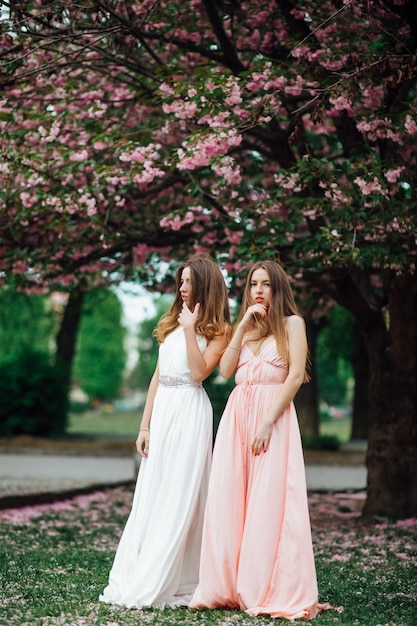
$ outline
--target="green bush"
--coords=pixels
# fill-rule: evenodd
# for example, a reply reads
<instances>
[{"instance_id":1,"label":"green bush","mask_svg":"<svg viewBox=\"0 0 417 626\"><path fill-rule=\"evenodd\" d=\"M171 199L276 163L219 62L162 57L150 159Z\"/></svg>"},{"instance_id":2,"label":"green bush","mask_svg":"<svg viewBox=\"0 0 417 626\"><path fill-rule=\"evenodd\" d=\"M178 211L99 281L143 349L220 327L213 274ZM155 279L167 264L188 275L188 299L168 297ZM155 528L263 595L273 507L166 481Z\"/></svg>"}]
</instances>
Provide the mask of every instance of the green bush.
<instances>
[{"instance_id":1,"label":"green bush","mask_svg":"<svg viewBox=\"0 0 417 626\"><path fill-rule=\"evenodd\" d=\"M306 449L316 449L332 451L337 451L340 447L340 442L339 438L335 435L321 435L317 437L303 437L303 447Z\"/></svg>"},{"instance_id":2,"label":"green bush","mask_svg":"<svg viewBox=\"0 0 417 626\"><path fill-rule=\"evenodd\" d=\"M234 377L226 380L220 377L217 369L204 381L204 385L213 407L213 436L215 438L219 424L221 418L230 393L235 386L235 382Z\"/></svg>"},{"instance_id":3,"label":"green bush","mask_svg":"<svg viewBox=\"0 0 417 626\"><path fill-rule=\"evenodd\" d=\"M122 306L116 294L109 290L101 288L86 293L77 341L77 346L73 366L73 378L90 399L95 399L109 402L119 397L123 382L123 376L126 360L124 344L125 331L121 324L122 312Z\"/></svg>"},{"instance_id":4,"label":"green bush","mask_svg":"<svg viewBox=\"0 0 417 626\"><path fill-rule=\"evenodd\" d=\"M0 435L7 436L22 434L28 434L41 436L58 435L65 431L67 419L67 390L63 373L60 369L50 363L49 355L38 352L24 352L7 363L0 364Z\"/></svg>"},{"instance_id":5,"label":"green bush","mask_svg":"<svg viewBox=\"0 0 417 626\"><path fill-rule=\"evenodd\" d=\"M80 401L70 400L69 405L69 412L73 414L82 414L91 409L92 407L91 402L89 401Z\"/></svg>"}]
</instances>

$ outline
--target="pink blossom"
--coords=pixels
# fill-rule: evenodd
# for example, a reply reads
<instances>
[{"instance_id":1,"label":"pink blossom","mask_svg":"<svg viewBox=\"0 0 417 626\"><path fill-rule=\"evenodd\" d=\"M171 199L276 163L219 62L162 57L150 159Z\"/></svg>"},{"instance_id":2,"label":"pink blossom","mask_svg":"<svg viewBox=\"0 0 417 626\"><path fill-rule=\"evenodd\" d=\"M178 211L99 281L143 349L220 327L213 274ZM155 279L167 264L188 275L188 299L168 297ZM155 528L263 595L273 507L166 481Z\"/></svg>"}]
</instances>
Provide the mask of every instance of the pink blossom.
<instances>
[{"instance_id":1,"label":"pink blossom","mask_svg":"<svg viewBox=\"0 0 417 626\"><path fill-rule=\"evenodd\" d=\"M367 196L374 192L379 193L383 193L383 189L380 183L375 176L371 181L367 181L361 177L357 177L353 180L359 187L361 190L363 195Z\"/></svg>"},{"instance_id":2,"label":"pink blossom","mask_svg":"<svg viewBox=\"0 0 417 626\"><path fill-rule=\"evenodd\" d=\"M172 87L166 83L162 83L159 87L159 91L164 94L169 95L173 95L174 91Z\"/></svg>"},{"instance_id":3,"label":"pink blossom","mask_svg":"<svg viewBox=\"0 0 417 626\"><path fill-rule=\"evenodd\" d=\"M417 132L417 124L415 120L410 116L412 115L407 115L404 122L404 127L406 131L410 134L416 134Z\"/></svg>"},{"instance_id":4,"label":"pink blossom","mask_svg":"<svg viewBox=\"0 0 417 626\"><path fill-rule=\"evenodd\" d=\"M163 228L169 228L175 231L177 231L181 229L183 225L191 223L194 221L195 217L192 211L187 211L184 218L177 214L173 217L165 217L160 220L160 226Z\"/></svg>"},{"instance_id":5,"label":"pink blossom","mask_svg":"<svg viewBox=\"0 0 417 626\"><path fill-rule=\"evenodd\" d=\"M194 117L197 110L197 103L184 100L179 100L171 104L165 103L162 106L163 111L167 114L174 113L176 118L183 120L187 119L191 119Z\"/></svg>"},{"instance_id":6,"label":"pink blossom","mask_svg":"<svg viewBox=\"0 0 417 626\"><path fill-rule=\"evenodd\" d=\"M241 96L240 89L238 85L234 85L229 95L225 98L225 102L230 105L237 105L241 103L243 101Z\"/></svg>"},{"instance_id":7,"label":"pink blossom","mask_svg":"<svg viewBox=\"0 0 417 626\"><path fill-rule=\"evenodd\" d=\"M136 146L133 151L122 152L119 157L120 160L126 162L136 162L144 164L146 160L153 159L155 160L159 156L158 151L161 146L157 144L150 143L146 146Z\"/></svg>"},{"instance_id":8,"label":"pink blossom","mask_svg":"<svg viewBox=\"0 0 417 626\"><path fill-rule=\"evenodd\" d=\"M298 74L295 81L292 85L287 83L287 84L284 89L284 92L292 96L297 96L301 95L303 87L304 82L303 78L299 75Z\"/></svg>"},{"instance_id":9,"label":"pink blossom","mask_svg":"<svg viewBox=\"0 0 417 626\"><path fill-rule=\"evenodd\" d=\"M267 81L265 84L265 89L270 90L279 90L283 89L286 84L287 80L285 76L279 76Z\"/></svg>"},{"instance_id":10,"label":"pink blossom","mask_svg":"<svg viewBox=\"0 0 417 626\"><path fill-rule=\"evenodd\" d=\"M363 89L363 102L366 107L371 108L376 108L380 106L383 101L384 95L384 88L382 84L369 87Z\"/></svg>"},{"instance_id":11,"label":"pink blossom","mask_svg":"<svg viewBox=\"0 0 417 626\"><path fill-rule=\"evenodd\" d=\"M118 185L121 181L122 180L121 177L117 176L111 176L106 178L106 182L110 184L115 186Z\"/></svg>"},{"instance_id":12,"label":"pink blossom","mask_svg":"<svg viewBox=\"0 0 417 626\"><path fill-rule=\"evenodd\" d=\"M346 94L342 94L337 96L329 98L330 103L333 104L335 110L337 111L350 110L352 102L350 96L349 98Z\"/></svg>"},{"instance_id":13,"label":"pink blossom","mask_svg":"<svg viewBox=\"0 0 417 626\"><path fill-rule=\"evenodd\" d=\"M288 174L285 173L281 174L276 174L274 177L276 184L285 189L290 189L296 193L301 191L302 188L300 184L300 179L298 173L292 173Z\"/></svg>"},{"instance_id":14,"label":"pink blossom","mask_svg":"<svg viewBox=\"0 0 417 626\"><path fill-rule=\"evenodd\" d=\"M194 252L197 254L206 254L210 253L210 248L209 248L198 243L195 243L194 246Z\"/></svg>"},{"instance_id":15,"label":"pink blossom","mask_svg":"<svg viewBox=\"0 0 417 626\"><path fill-rule=\"evenodd\" d=\"M212 167L213 171L219 176L225 178L228 184L239 184L242 180L239 166L235 164L234 160L230 157L223 157L221 160L213 164Z\"/></svg>"},{"instance_id":16,"label":"pink blossom","mask_svg":"<svg viewBox=\"0 0 417 626\"><path fill-rule=\"evenodd\" d=\"M232 231L229 229L225 229L225 233L227 237L227 239L230 244L238 245L240 242L243 235L243 232L239 231Z\"/></svg>"},{"instance_id":17,"label":"pink blossom","mask_svg":"<svg viewBox=\"0 0 417 626\"><path fill-rule=\"evenodd\" d=\"M108 143L107 143L103 141L97 141L93 143L93 148L98 151L103 150L108 147Z\"/></svg>"},{"instance_id":18,"label":"pink blossom","mask_svg":"<svg viewBox=\"0 0 417 626\"><path fill-rule=\"evenodd\" d=\"M26 273L29 269L29 267L26 262L22 261L16 261L13 265L13 266L12 270L13 274L22 274Z\"/></svg>"},{"instance_id":19,"label":"pink blossom","mask_svg":"<svg viewBox=\"0 0 417 626\"><path fill-rule=\"evenodd\" d=\"M96 198L92 197L87 194L83 194L80 198L80 202L86 205L87 207L87 212L88 216L91 216L96 214L97 213L96 202Z\"/></svg>"},{"instance_id":20,"label":"pink blossom","mask_svg":"<svg viewBox=\"0 0 417 626\"><path fill-rule=\"evenodd\" d=\"M149 254L149 249L147 245L143 244L139 244L133 248L133 252L135 257L135 263L139 265L143 264L146 260Z\"/></svg>"},{"instance_id":21,"label":"pink blossom","mask_svg":"<svg viewBox=\"0 0 417 626\"><path fill-rule=\"evenodd\" d=\"M85 148L79 152L74 152L69 156L69 160L75 162L81 162L87 160L89 155L88 156L88 152Z\"/></svg>"},{"instance_id":22,"label":"pink blossom","mask_svg":"<svg viewBox=\"0 0 417 626\"><path fill-rule=\"evenodd\" d=\"M264 72L253 72L251 79L246 85L246 88L252 91L257 91L261 89L264 85L266 81L270 79L270 63L265 66Z\"/></svg>"},{"instance_id":23,"label":"pink blossom","mask_svg":"<svg viewBox=\"0 0 417 626\"><path fill-rule=\"evenodd\" d=\"M402 172L404 171L404 167L400 167L386 171L384 175L388 182L395 183L401 175Z\"/></svg>"},{"instance_id":24,"label":"pink blossom","mask_svg":"<svg viewBox=\"0 0 417 626\"><path fill-rule=\"evenodd\" d=\"M182 147L178 151L178 168L182 170L185 169L195 169L209 164L211 158L227 153L229 148L239 145L242 139L238 132L233 129L226 132L222 131L217 133L213 132L207 135L202 137L198 140L191 140L190 143L185 142Z\"/></svg>"},{"instance_id":25,"label":"pink blossom","mask_svg":"<svg viewBox=\"0 0 417 626\"><path fill-rule=\"evenodd\" d=\"M25 208L29 208L33 206L36 202L37 201L37 197L27 192L23 192L20 194L20 198L22 202L22 204Z\"/></svg>"},{"instance_id":26,"label":"pink blossom","mask_svg":"<svg viewBox=\"0 0 417 626\"><path fill-rule=\"evenodd\" d=\"M350 559L350 555L349 554L345 554L339 555L340 554L335 554L331 559L331 561L344 562L348 561Z\"/></svg>"},{"instance_id":27,"label":"pink blossom","mask_svg":"<svg viewBox=\"0 0 417 626\"><path fill-rule=\"evenodd\" d=\"M136 184L141 184L148 183L152 182L155 178L162 177L166 174L164 171L158 168L152 166L150 162L145 162L143 171L139 173L134 175L133 179Z\"/></svg>"}]
</instances>

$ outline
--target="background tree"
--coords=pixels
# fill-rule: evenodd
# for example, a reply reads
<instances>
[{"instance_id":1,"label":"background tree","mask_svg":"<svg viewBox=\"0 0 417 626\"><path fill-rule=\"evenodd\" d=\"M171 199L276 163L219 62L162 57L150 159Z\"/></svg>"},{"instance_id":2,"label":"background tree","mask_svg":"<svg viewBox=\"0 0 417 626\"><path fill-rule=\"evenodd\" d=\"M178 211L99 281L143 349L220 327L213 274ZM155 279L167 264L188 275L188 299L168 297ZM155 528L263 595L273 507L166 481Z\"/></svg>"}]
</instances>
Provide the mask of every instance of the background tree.
<instances>
[{"instance_id":1,"label":"background tree","mask_svg":"<svg viewBox=\"0 0 417 626\"><path fill-rule=\"evenodd\" d=\"M368 440L369 389L370 383L370 372L368 355L366 349L363 338L355 323L352 328L353 332L352 363L355 383L354 390L352 413L352 424L351 439L356 440Z\"/></svg>"},{"instance_id":2,"label":"background tree","mask_svg":"<svg viewBox=\"0 0 417 626\"><path fill-rule=\"evenodd\" d=\"M50 303L46 297L29 295L11 289L0 290L0 362L7 362L15 359L29 350L51 355L53 346L54 321L51 312Z\"/></svg>"},{"instance_id":3,"label":"background tree","mask_svg":"<svg viewBox=\"0 0 417 626\"><path fill-rule=\"evenodd\" d=\"M156 339L152 335L160 318L169 308L172 302L172 298L168 295L161 295L152 297L152 301L155 308L155 313L150 317L142 321L139 326L138 333L138 342L137 346L138 352L138 360L136 365L131 374L130 381L130 385L134 388L143 391L147 391L148 387L156 366L158 358L158 344Z\"/></svg>"},{"instance_id":4,"label":"background tree","mask_svg":"<svg viewBox=\"0 0 417 626\"><path fill-rule=\"evenodd\" d=\"M417 513L414 479L417 471L417 387L411 382L417 378L417 306L415 260L417 117L415 104L417 32L414 3L410 0L345 0L341 3L312 0L307 7L299 0L220 2L213 0L119 2L115 0L87 0L83 3L39 2L13 4L9 19L2 22L1 81L3 92L0 114L2 236L0 250L0 265L4 282L13 277L24 289L77 285L82 278L90 285L122 275L161 285L155 264L202 250L214 251L237 280L249 260L263 256L280 257L298 285L316 289L351 312L365 345L370 365L368 483L365 513L387 513L404 517Z\"/></svg>"},{"instance_id":5,"label":"background tree","mask_svg":"<svg viewBox=\"0 0 417 626\"><path fill-rule=\"evenodd\" d=\"M317 342L322 322L322 318L311 317L309 314L305 319L309 352L309 368L308 368L310 379L308 384L303 384L298 391L294 400L300 425L300 431L303 438L310 438L310 440L318 440L320 428L318 375L317 368Z\"/></svg>"},{"instance_id":6,"label":"background tree","mask_svg":"<svg viewBox=\"0 0 417 626\"><path fill-rule=\"evenodd\" d=\"M53 435L62 434L65 430L67 418L67 399L66 390L62 384L61 369L54 366L53 343L56 322L54 318L50 300L44 297L17 292L11 288L0 290L0 394L1 398L0 409L0 435L7 436L23 434L40 435Z\"/></svg>"},{"instance_id":7,"label":"background tree","mask_svg":"<svg viewBox=\"0 0 417 626\"><path fill-rule=\"evenodd\" d=\"M121 324L122 307L117 295L110 290L101 288L87 293L84 302L75 358L73 377L76 382L90 398L102 401L111 401L119 397L122 388L124 367L126 362L124 343L125 331Z\"/></svg>"},{"instance_id":8,"label":"background tree","mask_svg":"<svg viewBox=\"0 0 417 626\"><path fill-rule=\"evenodd\" d=\"M317 344L316 355L318 374L320 400L328 406L352 406L353 390L352 347L353 334L352 330L353 324L352 316L345 309L336 306L330 309L326 322L319 334Z\"/></svg>"}]
</instances>

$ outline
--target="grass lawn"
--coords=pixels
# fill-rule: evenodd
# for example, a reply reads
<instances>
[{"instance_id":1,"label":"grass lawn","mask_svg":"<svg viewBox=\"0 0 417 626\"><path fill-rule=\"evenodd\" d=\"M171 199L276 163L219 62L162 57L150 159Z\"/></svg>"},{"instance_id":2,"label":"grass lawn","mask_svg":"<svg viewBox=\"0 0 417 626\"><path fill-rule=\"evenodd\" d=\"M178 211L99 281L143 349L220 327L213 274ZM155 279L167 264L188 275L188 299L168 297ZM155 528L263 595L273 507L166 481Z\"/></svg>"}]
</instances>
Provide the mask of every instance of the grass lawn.
<instances>
[{"instance_id":1,"label":"grass lawn","mask_svg":"<svg viewBox=\"0 0 417 626\"><path fill-rule=\"evenodd\" d=\"M336 418L325 421L320 424L320 435L331 436L336 436L341 444L349 441L351 433L351 418Z\"/></svg>"},{"instance_id":2,"label":"grass lawn","mask_svg":"<svg viewBox=\"0 0 417 626\"><path fill-rule=\"evenodd\" d=\"M123 436L130 436L135 439L138 432L141 416L140 411L123 411L112 409L112 406L104 406L82 413L74 413L70 414L69 425L66 431L71 434L81 434L85 435L89 434L100 435Z\"/></svg>"},{"instance_id":3,"label":"grass lawn","mask_svg":"<svg viewBox=\"0 0 417 626\"><path fill-rule=\"evenodd\" d=\"M0 512L0 624L7 626L134 626L140 624L167 626L259 626L289 624L285 621L266 617L250 617L236 610L190 611L186 609L166 610L132 610L106 605L97 600L106 582L120 534L131 505L132 488L116 488L78 497L71 501ZM344 606L343 613L333 610L325 611L312 622L301 622L318 626L339 625L364 626L414 626L416 622L417 580L416 540L417 520L408 520L396 523L383 519L371 526L360 525L358 511L365 494L310 494L310 505L320 596L320 601L329 602L335 607Z\"/></svg>"}]
</instances>

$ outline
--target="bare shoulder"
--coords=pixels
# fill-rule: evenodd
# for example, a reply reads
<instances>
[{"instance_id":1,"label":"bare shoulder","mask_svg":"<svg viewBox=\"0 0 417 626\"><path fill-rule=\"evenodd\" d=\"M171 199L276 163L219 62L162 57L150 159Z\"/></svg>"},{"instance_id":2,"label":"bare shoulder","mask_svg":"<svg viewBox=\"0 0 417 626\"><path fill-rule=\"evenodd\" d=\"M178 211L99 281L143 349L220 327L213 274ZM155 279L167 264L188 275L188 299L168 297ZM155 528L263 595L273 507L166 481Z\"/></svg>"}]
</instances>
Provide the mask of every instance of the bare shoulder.
<instances>
[{"instance_id":1,"label":"bare shoulder","mask_svg":"<svg viewBox=\"0 0 417 626\"><path fill-rule=\"evenodd\" d=\"M305 324L304 320L301 316L297 315L291 315L285 318L285 323L286 329L288 333L305 333Z\"/></svg>"},{"instance_id":2,"label":"bare shoulder","mask_svg":"<svg viewBox=\"0 0 417 626\"><path fill-rule=\"evenodd\" d=\"M232 330L231 326L228 325L226 328L224 333L215 337L208 343L208 347L212 347L214 346L217 350L220 346L221 350L230 340Z\"/></svg>"}]
</instances>

